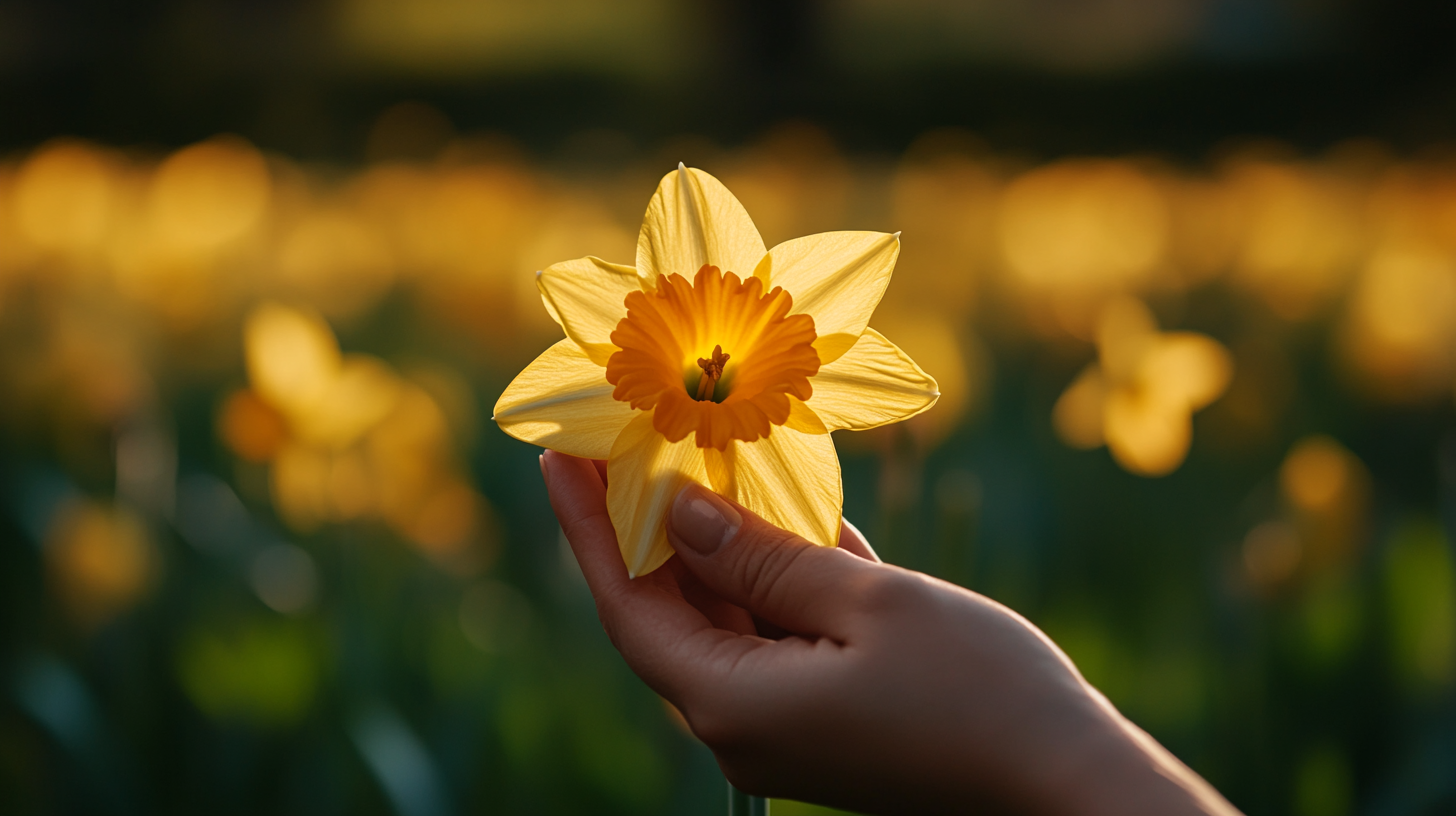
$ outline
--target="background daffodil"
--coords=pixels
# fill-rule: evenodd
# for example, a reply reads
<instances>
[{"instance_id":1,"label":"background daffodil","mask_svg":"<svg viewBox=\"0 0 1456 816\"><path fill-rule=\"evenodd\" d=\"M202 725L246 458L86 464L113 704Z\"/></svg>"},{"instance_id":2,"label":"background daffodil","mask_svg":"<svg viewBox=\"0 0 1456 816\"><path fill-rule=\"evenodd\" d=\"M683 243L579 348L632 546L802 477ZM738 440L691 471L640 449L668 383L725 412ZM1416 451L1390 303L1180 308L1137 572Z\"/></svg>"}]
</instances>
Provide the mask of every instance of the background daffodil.
<instances>
[{"instance_id":1,"label":"background daffodil","mask_svg":"<svg viewBox=\"0 0 1456 816\"><path fill-rule=\"evenodd\" d=\"M866 429L912 417L935 404L938 384L893 343L866 325L891 277L899 251L898 233L832 232L792 239L768 251L744 208L719 180L704 172L681 166L663 178L647 209L639 236L635 268L590 257L563 262L536 273L545 308L568 335L539 356L508 386L495 407L494 420L511 436L564 453L608 461L608 507L627 566L634 577L652 571L672 556L663 521L675 495L688 481L701 484L823 547L837 544L842 504L841 472L829 431Z\"/></svg>"}]
</instances>

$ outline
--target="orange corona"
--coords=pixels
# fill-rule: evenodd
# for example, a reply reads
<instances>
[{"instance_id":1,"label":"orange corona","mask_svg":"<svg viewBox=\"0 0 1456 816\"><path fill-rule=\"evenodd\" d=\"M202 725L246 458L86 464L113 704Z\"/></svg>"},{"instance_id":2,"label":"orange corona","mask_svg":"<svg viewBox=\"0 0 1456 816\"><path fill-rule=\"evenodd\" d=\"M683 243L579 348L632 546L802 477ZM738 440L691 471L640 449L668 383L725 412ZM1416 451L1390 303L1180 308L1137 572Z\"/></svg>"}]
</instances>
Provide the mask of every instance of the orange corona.
<instances>
[{"instance_id":1,"label":"orange corona","mask_svg":"<svg viewBox=\"0 0 1456 816\"><path fill-rule=\"evenodd\" d=\"M607 362L606 378L614 388L612 397L641 410L654 409L653 426L673 443L694 432L696 447L723 450L735 439L748 442L769 436L775 426L789 421L792 399L808 400L813 392L809 379L819 372L820 360L812 344L817 339L813 317L792 313L793 298L779 286L765 293L759 278L740 279L734 272L722 273L717 266L703 265L691 283L681 275L658 276L654 292L634 291L625 297L626 314L609 337L619 349Z\"/></svg>"}]
</instances>

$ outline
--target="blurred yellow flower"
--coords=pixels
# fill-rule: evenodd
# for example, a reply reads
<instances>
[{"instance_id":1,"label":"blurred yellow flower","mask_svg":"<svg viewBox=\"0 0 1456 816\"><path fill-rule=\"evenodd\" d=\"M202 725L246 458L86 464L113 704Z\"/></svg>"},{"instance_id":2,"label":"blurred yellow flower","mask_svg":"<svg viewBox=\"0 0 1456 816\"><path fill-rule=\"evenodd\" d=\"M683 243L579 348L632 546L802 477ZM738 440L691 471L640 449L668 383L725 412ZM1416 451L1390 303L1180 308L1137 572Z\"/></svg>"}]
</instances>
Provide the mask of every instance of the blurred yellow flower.
<instances>
[{"instance_id":1,"label":"blurred yellow flower","mask_svg":"<svg viewBox=\"0 0 1456 816\"><path fill-rule=\"evenodd\" d=\"M1222 396L1232 376L1232 360L1226 349L1213 338L1193 332L1160 332L1146 306L1134 298L1115 299L1103 308L1096 333L1100 359L1087 367L1060 397L1053 409L1053 425L1059 437L1072 448L1091 449L1106 444L1115 460L1127 471L1149 477L1166 475L1179 467L1187 456L1192 436L1192 414Z\"/></svg>"},{"instance_id":2,"label":"blurred yellow flower","mask_svg":"<svg viewBox=\"0 0 1456 816\"><path fill-rule=\"evenodd\" d=\"M83 630L93 631L134 605L155 585L159 563L155 546L142 519L122 506L109 506L89 501L79 501L63 506L47 532L44 551L48 576L56 595Z\"/></svg>"},{"instance_id":3,"label":"blurred yellow flower","mask_svg":"<svg viewBox=\"0 0 1456 816\"><path fill-rule=\"evenodd\" d=\"M402 377L384 361L368 355L343 353L330 326L315 312L264 301L247 314L243 335L249 387L233 393L220 408L217 431L235 454L248 461L269 464L269 484L274 504L284 522L295 531L309 532L322 523L378 518L446 570L468 575L485 568L497 549L494 510L461 473L448 417L429 390L431 386L447 392L455 388L443 371ZM456 404L456 414L468 414L472 408Z\"/></svg>"},{"instance_id":4,"label":"blurred yellow flower","mask_svg":"<svg viewBox=\"0 0 1456 816\"><path fill-rule=\"evenodd\" d=\"M634 577L653 571L671 556L663 521L676 492L689 482L700 483L824 547L837 544L843 490L830 430L870 428L908 418L928 409L939 397L937 382L867 323L887 285L899 252L898 234L835 231L791 240L768 250L743 206L714 176L681 166L663 178L647 210L638 240L636 268L589 257L554 265L536 274L546 309L568 335L529 365L507 388L494 409L497 424L518 439L577 456L608 460L608 507L627 566Z\"/></svg>"}]
</instances>

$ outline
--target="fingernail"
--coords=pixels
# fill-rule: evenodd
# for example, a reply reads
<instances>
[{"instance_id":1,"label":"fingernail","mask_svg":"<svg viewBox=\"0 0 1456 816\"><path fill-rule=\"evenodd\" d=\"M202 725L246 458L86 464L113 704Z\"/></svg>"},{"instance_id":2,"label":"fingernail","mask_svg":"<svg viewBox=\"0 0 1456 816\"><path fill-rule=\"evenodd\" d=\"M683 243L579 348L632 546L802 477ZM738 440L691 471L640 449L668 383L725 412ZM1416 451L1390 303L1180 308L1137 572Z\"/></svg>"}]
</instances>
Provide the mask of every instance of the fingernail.
<instances>
[{"instance_id":1,"label":"fingernail","mask_svg":"<svg viewBox=\"0 0 1456 816\"><path fill-rule=\"evenodd\" d=\"M700 554L710 555L734 537L742 522L741 516L732 506L712 492L698 485L688 485L681 490L675 499L672 511L672 530L683 543Z\"/></svg>"},{"instance_id":2,"label":"fingernail","mask_svg":"<svg viewBox=\"0 0 1456 816\"><path fill-rule=\"evenodd\" d=\"M538 462L543 478L547 477L546 467L544 459L544 453L538 455Z\"/></svg>"}]
</instances>

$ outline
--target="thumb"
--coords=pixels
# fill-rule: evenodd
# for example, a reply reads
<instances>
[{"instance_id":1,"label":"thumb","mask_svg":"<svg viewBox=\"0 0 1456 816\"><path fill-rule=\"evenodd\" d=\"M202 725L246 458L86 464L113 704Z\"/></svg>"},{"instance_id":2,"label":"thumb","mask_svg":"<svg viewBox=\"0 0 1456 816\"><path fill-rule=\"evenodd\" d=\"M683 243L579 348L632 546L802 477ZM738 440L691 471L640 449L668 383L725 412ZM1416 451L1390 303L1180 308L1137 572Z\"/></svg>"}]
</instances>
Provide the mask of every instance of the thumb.
<instances>
[{"instance_id":1,"label":"thumb","mask_svg":"<svg viewBox=\"0 0 1456 816\"><path fill-rule=\"evenodd\" d=\"M762 618L795 633L847 640L849 623L865 592L889 576L886 567L838 549L820 547L767 522L742 507L728 501L701 486L692 483L679 491L669 515L668 538L684 565L714 593Z\"/></svg>"}]
</instances>

